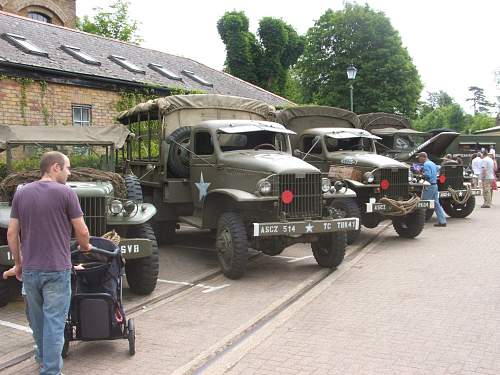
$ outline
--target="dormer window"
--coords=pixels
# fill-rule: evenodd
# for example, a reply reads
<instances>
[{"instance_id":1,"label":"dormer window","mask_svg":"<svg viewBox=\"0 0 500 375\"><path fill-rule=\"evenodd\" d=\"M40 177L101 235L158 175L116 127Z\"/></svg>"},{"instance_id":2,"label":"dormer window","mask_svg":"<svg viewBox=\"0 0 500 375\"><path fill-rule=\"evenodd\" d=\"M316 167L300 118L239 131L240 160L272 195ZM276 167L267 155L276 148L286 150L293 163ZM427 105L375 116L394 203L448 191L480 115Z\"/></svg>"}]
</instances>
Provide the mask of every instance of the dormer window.
<instances>
[{"instance_id":1,"label":"dormer window","mask_svg":"<svg viewBox=\"0 0 500 375\"><path fill-rule=\"evenodd\" d=\"M17 47L23 51L27 53L44 56L48 57L48 53L44 51L25 38L25 37L20 35L8 33L5 33L1 35L7 40Z\"/></svg>"},{"instance_id":2,"label":"dormer window","mask_svg":"<svg viewBox=\"0 0 500 375\"><path fill-rule=\"evenodd\" d=\"M50 17L43 13L37 12L28 12L28 18L30 18L37 21L48 23L52 23L52 21Z\"/></svg>"},{"instance_id":3,"label":"dormer window","mask_svg":"<svg viewBox=\"0 0 500 375\"><path fill-rule=\"evenodd\" d=\"M116 55L110 55L109 58L116 63L126 69L132 72L137 73L145 74L145 70L141 68L134 64L124 57Z\"/></svg>"},{"instance_id":4,"label":"dormer window","mask_svg":"<svg viewBox=\"0 0 500 375\"><path fill-rule=\"evenodd\" d=\"M211 83L206 80L198 75L194 72L189 70L182 70L182 73L190 78L195 81L201 84L206 86L213 87L213 83Z\"/></svg>"},{"instance_id":5,"label":"dormer window","mask_svg":"<svg viewBox=\"0 0 500 375\"><path fill-rule=\"evenodd\" d=\"M163 67L162 65L150 63L150 64L147 65L153 70L168 78L173 80L177 80L182 81L182 77L181 77L178 75Z\"/></svg>"},{"instance_id":6,"label":"dormer window","mask_svg":"<svg viewBox=\"0 0 500 375\"><path fill-rule=\"evenodd\" d=\"M81 61L88 64L97 65L102 65L99 61L95 59L91 56L81 51L81 49L77 47L66 45L61 45L61 49L80 61Z\"/></svg>"}]
</instances>

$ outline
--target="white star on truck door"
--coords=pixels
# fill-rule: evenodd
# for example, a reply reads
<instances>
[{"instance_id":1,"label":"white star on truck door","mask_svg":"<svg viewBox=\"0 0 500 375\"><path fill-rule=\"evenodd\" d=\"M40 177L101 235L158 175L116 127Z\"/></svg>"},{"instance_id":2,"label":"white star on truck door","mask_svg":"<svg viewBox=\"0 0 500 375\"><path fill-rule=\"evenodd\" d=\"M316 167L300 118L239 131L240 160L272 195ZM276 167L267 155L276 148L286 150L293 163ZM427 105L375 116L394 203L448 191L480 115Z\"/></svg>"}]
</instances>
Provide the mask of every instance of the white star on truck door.
<instances>
[{"instance_id":1,"label":"white star on truck door","mask_svg":"<svg viewBox=\"0 0 500 375\"><path fill-rule=\"evenodd\" d=\"M201 171L200 177L200 181L195 183L195 184L199 191L199 199L200 201L207 195L208 189L211 183L207 182L204 181L202 172Z\"/></svg>"}]
</instances>

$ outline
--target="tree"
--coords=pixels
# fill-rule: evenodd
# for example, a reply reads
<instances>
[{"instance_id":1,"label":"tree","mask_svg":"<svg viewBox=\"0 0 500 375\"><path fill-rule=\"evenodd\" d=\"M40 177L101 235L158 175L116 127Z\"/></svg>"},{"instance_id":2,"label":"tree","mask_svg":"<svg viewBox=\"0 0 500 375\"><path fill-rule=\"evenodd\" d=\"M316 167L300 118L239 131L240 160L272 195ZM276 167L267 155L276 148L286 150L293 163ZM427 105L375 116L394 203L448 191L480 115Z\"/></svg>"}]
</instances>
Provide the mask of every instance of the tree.
<instances>
[{"instance_id":1,"label":"tree","mask_svg":"<svg viewBox=\"0 0 500 375\"><path fill-rule=\"evenodd\" d=\"M427 102L419 102L417 109L418 118L422 118L435 109L445 107L455 103L454 99L447 93L441 90L437 92L428 92Z\"/></svg>"},{"instance_id":2,"label":"tree","mask_svg":"<svg viewBox=\"0 0 500 375\"><path fill-rule=\"evenodd\" d=\"M473 116L469 115L466 115L467 117L466 121L467 123L465 130L466 133L472 133L476 131L486 129L495 126L495 118L485 113L478 113Z\"/></svg>"},{"instance_id":3,"label":"tree","mask_svg":"<svg viewBox=\"0 0 500 375\"><path fill-rule=\"evenodd\" d=\"M111 5L109 11L99 7L93 9L97 12L92 19L85 15L82 19L78 18L77 19L76 27L80 30L90 33L99 35L123 41L139 44L143 41L141 37L136 34L138 27L138 22L129 17L129 3L124 0L116 0L116 2Z\"/></svg>"},{"instance_id":4,"label":"tree","mask_svg":"<svg viewBox=\"0 0 500 375\"><path fill-rule=\"evenodd\" d=\"M226 72L280 95L285 95L287 88L290 84L289 79L289 70L296 62L303 50L303 38L299 36L293 27L287 24L283 20L270 17L263 18L259 23L259 27L257 32L258 38L248 30L249 22L244 12L231 11L224 14L217 24L219 34L226 47Z\"/></svg>"},{"instance_id":5,"label":"tree","mask_svg":"<svg viewBox=\"0 0 500 375\"><path fill-rule=\"evenodd\" d=\"M327 10L307 33L304 52L297 65L297 69L303 86L305 101L326 105L349 108L349 84L346 74L346 69L352 63L358 68L358 74L354 83L354 108L356 112L361 113L380 111L401 113L411 117L415 115L422 86L418 73L407 51L403 46L399 34L392 26L389 19L381 12L374 11L367 5L363 6L348 4L340 11Z\"/></svg>"},{"instance_id":6,"label":"tree","mask_svg":"<svg viewBox=\"0 0 500 375\"><path fill-rule=\"evenodd\" d=\"M258 44L256 43L255 38L249 31L249 21L244 12L234 12L226 12L224 16L217 22L217 28L222 40L226 46L227 53L225 65L228 72L237 77L254 84L260 84L257 76L255 55L261 55Z\"/></svg>"},{"instance_id":7,"label":"tree","mask_svg":"<svg viewBox=\"0 0 500 375\"><path fill-rule=\"evenodd\" d=\"M451 104L443 107L438 107L421 118L417 119L413 123L414 128L421 131L427 131L432 129L445 128L453 129L458 132L462 132L465 128L467 123L466 120L466 116L462 108L459 104Z\"/></svg>"},{"instance_id":8,"label":"tree","mask_svg":"<svg viewBox=\"0 0 500 375\"><path fill-rule=\"evenodd\" d=\"M467 89L473 94L472 98L465 99L468 101L472 101L473 111L474 109L474 114L481 113L489 113L489 108L496 106L487 100L484 94L484 89L480 88L476 86L472 86Z\"/></svg>"}]
</instances>

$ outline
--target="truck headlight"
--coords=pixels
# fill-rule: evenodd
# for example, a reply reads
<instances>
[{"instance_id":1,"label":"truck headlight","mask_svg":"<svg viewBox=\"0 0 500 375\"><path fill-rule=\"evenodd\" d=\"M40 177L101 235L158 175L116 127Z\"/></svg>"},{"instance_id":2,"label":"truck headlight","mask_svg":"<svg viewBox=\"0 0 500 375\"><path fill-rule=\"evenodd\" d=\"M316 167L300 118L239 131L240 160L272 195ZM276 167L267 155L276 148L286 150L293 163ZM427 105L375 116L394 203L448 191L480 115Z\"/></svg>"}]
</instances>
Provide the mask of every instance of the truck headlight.
<instances>
[{"instance_id":1,"label":"truck headlight","mask_svg":"<svg viewBox=\"0 0 500 375\"><path fill-rule=\"evenodd\" d=\"M138 207L136 203L133 201L129 200L124 203L123 207L126 213L126 214L130 216L134 211L138 209Z\"/></svg>"},{"instance_id":2,"label":"truck headlight","mask_svg":"<svg viewBox=\"0 0 500 375\"><path fill-rule=\"evenodd\" d=\"M123 205L121 201L114 199L116 200L112 200L110 204L110 210L113 215L117 215L121 213L123 209Z\"/></svg>"},{"instance_id":3,"label":"truck headlight","mask_svg":"<svg viewBox=\"0 0 500 375\"><path fill-rule=\"evenodd\" d=\"M373 183L375 179L375 177L372 172L367 172L363 175L363 179L365 183Z\"/></svg>"},{"instance_id":4,"label":"truck headlight","mask_svg":"<svg viewBox=\"0 0 500 375\"><path fill-rule=\"evenodd\" d=\"M322 178L321 185L322 192L325 193L329 192L331 187L331 182L329 178Z\"/></svg>"},{"instance_id":5,"label":"truck headlight","mask_svg":"<svg viewBox=\"0 0 500 375\"><path fill-rule=\"evenodd\" d=\"M333 189L338 192L340 192L344 187L347 188L345 182L339 180L334 183Z\"/></svg>"},{"instance_id":6,"label":"truck headlight","mask_svg":"<svg viewBox=\"0 0 500 375\"><path fill-rule=\"evenodd\" d=\"M267 180L261 180L260 182L259 180L257 187L257 191L262 195L268 195L270 194L272 190L272 186L270 182Z\"/></svg>"}]
</instances>

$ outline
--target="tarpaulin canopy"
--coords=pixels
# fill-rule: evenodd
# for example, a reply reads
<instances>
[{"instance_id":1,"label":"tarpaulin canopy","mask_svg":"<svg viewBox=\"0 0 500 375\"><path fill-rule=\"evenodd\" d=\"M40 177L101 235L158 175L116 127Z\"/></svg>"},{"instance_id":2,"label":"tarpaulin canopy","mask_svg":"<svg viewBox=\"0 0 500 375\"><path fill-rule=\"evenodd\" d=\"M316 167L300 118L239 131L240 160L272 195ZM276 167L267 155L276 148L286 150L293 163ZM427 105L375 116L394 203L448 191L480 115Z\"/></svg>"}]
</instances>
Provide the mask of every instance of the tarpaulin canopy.
<instances>
[{"instance_id":1,"label":"tarpaulin canopy","mask_svg":"<svg viewBox=\"0 0 500 375\"><path fill-rule=\"evenodd\" d=\"M29 144L72 145L113 145L117 148L121 148L124 144L130 132L126 127L119 125L82 127L70 126L60 126L56 127L42 126L18 126L0 125L0 149L5 150L8 144Z\"/></svg>"},{"instance_id":2,"label":"tarpaulin canopy","mask_svg":"<svg viewBox=\"0 0 500 375\"><path fill-rule=\"evenodd\" d=\"M140 121L153 120L157 120L161 117L179 110L186 109L209 109L235 111L251 113L258 115L261 120L272 120L274 116L274 107L257 100L227 95L207 94L193 94L191 95L177 95L159 98L139 104L119 114L117 118L120 123L127 124ZM198 120L223 119L228 119L232 116L218 117L214 117L208 118L201 118Z\"/></svg>"},{"instance_id":3,"label":"tarpaulin canopy","mask_svg":"<svg viewBox=\"0 0 500 375\"><path fill-rule=\"evenodd\" d=\"M358 117L355 113L339 108L323 106L298 106L285 109L279 112L276 117L276 121L299 134L306 130L313 128L322 128L326 127L331 128L360 128L360 125Z\"/></svg>"},{"instance_id":4,"label":"tarpaulin canopy","mask_svg":"<svg viewBox=\"0 0 500 375\"><path fill-rule=\"evenodd\" d=\"M379 112L374 112L376 113L371 113L360 115L358 117L362 128L367 130L371 132L376 129L386 128L407 129L411 128L410 121L405 117L401 115L389 113Z\"/></svg>"}]
</instances>

